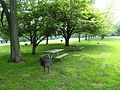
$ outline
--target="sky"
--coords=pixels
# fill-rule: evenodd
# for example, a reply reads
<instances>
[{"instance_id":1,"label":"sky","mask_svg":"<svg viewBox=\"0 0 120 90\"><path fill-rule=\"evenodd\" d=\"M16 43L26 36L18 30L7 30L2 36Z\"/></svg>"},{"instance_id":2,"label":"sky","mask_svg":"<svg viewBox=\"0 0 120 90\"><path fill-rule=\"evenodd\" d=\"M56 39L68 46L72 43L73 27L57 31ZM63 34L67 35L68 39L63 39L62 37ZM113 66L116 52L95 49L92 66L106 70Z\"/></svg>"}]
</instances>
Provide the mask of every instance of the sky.
<instances>
[{"instance_id":1,"label":"sky","mask_svg":"<svg viewBox=\"0 0 120 90\"><path fill-rule=\"evenodd\" d=\"M110 10L111 8L111 12L113 12L114 17L113 15L115 21L113 22L117 23L115 22L120 22L120 0L96 0L95 7L96 5L96 9L97 8L101 11L105 11L105 7L106 8L111 5Z\"/></svg>"}]
</instances>

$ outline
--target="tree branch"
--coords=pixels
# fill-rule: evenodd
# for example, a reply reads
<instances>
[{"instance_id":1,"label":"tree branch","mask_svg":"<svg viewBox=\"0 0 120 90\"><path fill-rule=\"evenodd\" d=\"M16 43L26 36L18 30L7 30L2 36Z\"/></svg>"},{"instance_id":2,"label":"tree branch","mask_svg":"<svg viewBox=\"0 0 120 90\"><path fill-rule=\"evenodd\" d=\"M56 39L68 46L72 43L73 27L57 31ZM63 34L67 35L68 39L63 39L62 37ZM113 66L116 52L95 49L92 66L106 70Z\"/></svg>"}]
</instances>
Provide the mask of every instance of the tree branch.
<instances>
[{"instance_id":1,"label":"tree branch","mask_svg":"<svg viewBox=\"0 0 120 90\"><path fill-rule=\"evenodd\" d=\"M4 13L4 9L3 8L1 15L1 19L0 20L3 27L4 27L3 20Z\"/></svg>"},{"instance_id":2,"label":"tree branch","mask_svg":"<svg viewBox=\"0 0 120 90\"><path fill-rule=\"evenodd\" d=\"M4 11L5 14L9 25L9 27L11 27L10 16L10 12L9 12L5 2L4 0L0 0L0 2Z\"/></svg>"},{"instance_id":3,"label":"tree branch","mask_svg":"<svg viewBox=\"0 0 120 90\"><path fill-rule=\"evenodd\" d=\"M26 37L28 36L20 35L22 36L30 41L31 41L30 38Z\"/></svg>"},{"instance_id":4,"label":"tree branch","mask_svg":"<svg viewBox=\"0 0 120 90\"><path fill-rule=\"evenodd\" d=\"M37 45L47 37L45 35L41 40L37 42Z\"/></svg>"}]
</instances>

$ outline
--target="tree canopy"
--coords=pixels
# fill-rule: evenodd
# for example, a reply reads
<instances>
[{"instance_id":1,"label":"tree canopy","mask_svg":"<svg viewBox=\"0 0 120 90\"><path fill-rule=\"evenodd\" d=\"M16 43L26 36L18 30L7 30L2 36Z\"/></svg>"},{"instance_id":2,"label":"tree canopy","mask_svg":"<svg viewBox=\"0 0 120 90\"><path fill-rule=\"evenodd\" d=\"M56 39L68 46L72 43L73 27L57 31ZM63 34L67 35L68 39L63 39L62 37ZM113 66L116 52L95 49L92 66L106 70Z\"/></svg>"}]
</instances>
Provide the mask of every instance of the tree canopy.
<instances>
[{"instance_id":1,"label":"tree canopy","mask_svg":"<svg viewBox=\"0 0 120 90\"><path fill-rule=\"evenodd\" d=\"M40 42L44 40L50 36L55 35L61 35L64 37L66 46L69 46L69 40L71 36L72 35L76 33L80 34L84 33L92 35L104 35L112 31L110 25L108 18L104 18L106 17L106 13L101 12L95 9L93 5L94 1L95 0L18 0L17 3L17 16L19 33L19 37L24 37L28 39L31 43L32 47L32 54L35 54L36 50L36 48L40 43ZM5 34L9 36L8 30L7 28L9 24L5 23L6 21L5 17L3 17L1 24L3 26L1 30L0 31L4 37ZM4 22L4 26L3 23L2 22ZM9 19L9 14L8 17Z\"/></svg>"}]
</instances>

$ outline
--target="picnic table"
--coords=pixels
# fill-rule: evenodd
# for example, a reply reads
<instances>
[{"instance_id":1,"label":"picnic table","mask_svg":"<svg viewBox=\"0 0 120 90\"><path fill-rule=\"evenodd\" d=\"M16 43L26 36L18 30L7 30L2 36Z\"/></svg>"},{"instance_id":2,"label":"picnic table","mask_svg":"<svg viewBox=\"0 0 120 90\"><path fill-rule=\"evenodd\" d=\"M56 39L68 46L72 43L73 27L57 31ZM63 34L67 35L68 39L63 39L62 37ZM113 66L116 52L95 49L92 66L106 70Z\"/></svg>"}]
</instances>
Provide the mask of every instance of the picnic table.
<instances>
[{"instance_id":1,"label":"picnic table","mask_svg":"<svg viewBox=\"0 0 120 90\"><path fill-rule=\"evenodd\" d=\"M54 54L58 55L60 51L64 51L64 49L55 49L47 51L44 52L49 54L48 55L51 59L54 55Z\"/></svg>"},{"instance_id":2,"label":"picnic table","mask_svg":"<svg viewBox=\"0 0 120 90\"><path fill-rule=\"evenodd\" d=\"M64 50L65 49L54 49L52 50L46 51L44 52L51 53L57 53Z\"/></svg>"},{"instance_id":3,"label":"picnic table","mask_svg":"<svg viewBox=\"0 0 120 90\"><path fill-rule=\"evenodd\" d=\"M80 45L78 44L72 44L74 45L70 45L73 47L70 48L74 51L80 50L84 49L84 47L80 47Z\"/></svg>"},{"instance_id":4,"label":"picnic table","mask_svg":"<svg viewBox=\"0 0 120 90\"><path fill-rule=\"evenodd\" d=\"M77 44L73 44L75 45L72 45L72 47L79 47L81 45Z\"/></svg>"},{"instance_id":5,"label":"picnic table","mask_svg":"<svg viewBox=\"0 0 120 90\"><path fill-rule=\"evenodd\" d=\"M54 58L60 58L62 60L60 61L64 61L62 59L62 57L67 56L69 57L68 53L65 53L61 55L59 55L58 56L59 52L64 51L64 49L52 49L54 50L44 51L44 52L49 54L45 54L42 56L47 55L48 55L48 57L52 59L52 58L56 53L57 56Z\"/></svg>"}]
</instances>

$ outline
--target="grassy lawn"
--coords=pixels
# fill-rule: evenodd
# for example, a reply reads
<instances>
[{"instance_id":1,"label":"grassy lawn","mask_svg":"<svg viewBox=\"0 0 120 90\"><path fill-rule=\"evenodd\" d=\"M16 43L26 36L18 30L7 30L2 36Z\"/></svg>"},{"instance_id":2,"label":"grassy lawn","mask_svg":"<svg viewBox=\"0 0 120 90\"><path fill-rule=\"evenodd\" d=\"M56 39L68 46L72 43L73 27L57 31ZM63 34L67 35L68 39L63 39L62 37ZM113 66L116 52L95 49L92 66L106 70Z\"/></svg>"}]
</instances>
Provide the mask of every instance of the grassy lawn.
<instances>
[{"instance_id":1,"label":"grassy lawn","mask_svg":"<svg viewBox=\"0 0 120 90\"><path fill-rule=\"evenodd\" d=\"M97 39L90 41L86 41L82 40L80 43L75 40L71 40L70 44L81 44L79 45L86 47L82 51L78 50L79 51L73 51L69 49L71 47L65 47L63 43L60 43L59 39L57 44L56 41L52 42L48 45L42 44L37 48L37 55L31 55L31 46L29 46L21 45L22 52L23 56L26 60L25 62L22 62L18 64L12 63L8 63L7 61L9 58L9 47L8 45L4 45L0 46L0 90L120 90L120 40L108 38L103 41L100 41ZM54 59L50 70L50 74L46 74L43 72L43 68L39 63L39 55L43 55L43 51L54 49L56 49L57 48L63 48L66 50L63 52L67 52L72 56L69 60L68 57L64 57L64 62L62 62L58 59ZM101 44L97 44L98 40Z\"/></svg>"}]
</instances>

